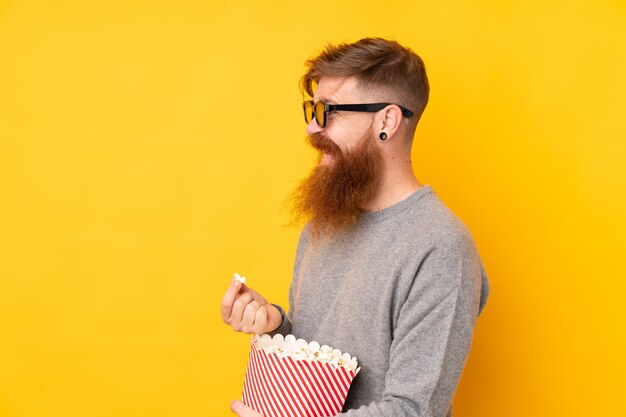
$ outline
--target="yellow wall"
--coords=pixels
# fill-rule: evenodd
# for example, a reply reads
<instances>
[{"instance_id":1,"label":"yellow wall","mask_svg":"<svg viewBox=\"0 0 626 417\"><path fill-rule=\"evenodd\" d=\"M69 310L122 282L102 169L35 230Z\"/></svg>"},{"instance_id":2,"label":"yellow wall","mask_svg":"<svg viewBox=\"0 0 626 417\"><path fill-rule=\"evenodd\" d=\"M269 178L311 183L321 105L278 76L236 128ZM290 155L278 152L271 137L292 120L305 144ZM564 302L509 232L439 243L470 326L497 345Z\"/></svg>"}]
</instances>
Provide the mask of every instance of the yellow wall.
<instances>
[{"instance_id":1,"label":"yellow wall","mask_svg":"<svg viewBox=\"0 0 626 417\"><path fill-rule=\"evenodd\" d=\"M353 41L365 36L392 37L410 46L425 59L431 82L431 101L418 129L414 157L418 179L431 185L473 232L492 283L492 295L478 325L471 354L454 403L456 416L625 416L624 308L626 229L626 127L626 3L622 0L576 1L320 1L316 2L102 1L21 1L0 1L0 416L227 416L229 401L240 396L249 338L230 331L219 319L219 301L231 275L238 271L271 300L285 304L298 229L285 227L287 216L280 203L312 165L316 155L306 146L297 83L306 60L328 41Z\"/></svg>"}]
</instances>

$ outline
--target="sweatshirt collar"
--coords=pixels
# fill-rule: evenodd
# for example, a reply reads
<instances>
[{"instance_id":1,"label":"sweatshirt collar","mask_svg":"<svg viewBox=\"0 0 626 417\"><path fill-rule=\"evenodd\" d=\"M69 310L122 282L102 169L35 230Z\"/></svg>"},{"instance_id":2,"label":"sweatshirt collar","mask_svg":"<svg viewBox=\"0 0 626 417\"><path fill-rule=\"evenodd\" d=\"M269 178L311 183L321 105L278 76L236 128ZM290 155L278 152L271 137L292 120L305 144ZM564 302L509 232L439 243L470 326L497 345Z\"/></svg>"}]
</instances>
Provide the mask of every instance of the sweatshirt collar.
<instances>
[{"instance_id":1,"label":"sweatshirt collar","mask_svg":"<svg viewBox=\"0 0 626 417\"><path fill-rule=\"evenodd\" d=\"M414 192L406 198L388 207L375 211L361 211L359 214L358 223L364 224L380 222L381 221L394 216L400 213L406 209L412 206L423 197L430 194L436 195L431 185L426 184Z\"/></svg>"}]
</instances>

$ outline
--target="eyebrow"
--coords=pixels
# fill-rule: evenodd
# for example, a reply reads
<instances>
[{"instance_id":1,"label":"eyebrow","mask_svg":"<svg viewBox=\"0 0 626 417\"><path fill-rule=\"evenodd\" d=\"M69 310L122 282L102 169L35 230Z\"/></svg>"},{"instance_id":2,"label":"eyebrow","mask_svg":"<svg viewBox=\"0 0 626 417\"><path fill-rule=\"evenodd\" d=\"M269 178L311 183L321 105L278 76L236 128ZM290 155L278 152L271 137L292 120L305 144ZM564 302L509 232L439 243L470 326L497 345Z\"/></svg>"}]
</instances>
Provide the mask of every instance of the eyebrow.
<instances>
[{"instance_id":1,"label":"eyebrow","mask_svg":"<svg viewBox=\"0 0 626 417\"><path fill-rule=\"evenodd\" d=\"M319 97L317 101L320 101L324 103L325 104L335 104L333 100L327 98L321 97L320 99Z\"/></svg>"}]
</instances>

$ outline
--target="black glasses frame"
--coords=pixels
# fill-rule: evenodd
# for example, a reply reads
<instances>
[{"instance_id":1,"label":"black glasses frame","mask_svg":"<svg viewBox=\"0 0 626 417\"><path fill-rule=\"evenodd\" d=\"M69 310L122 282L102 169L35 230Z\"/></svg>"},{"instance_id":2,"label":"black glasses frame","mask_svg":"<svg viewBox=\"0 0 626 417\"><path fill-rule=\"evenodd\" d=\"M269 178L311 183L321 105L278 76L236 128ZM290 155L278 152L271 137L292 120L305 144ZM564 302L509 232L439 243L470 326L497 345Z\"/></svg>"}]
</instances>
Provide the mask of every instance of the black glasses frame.
<instances>
[{"instance_id":1,"label":"black glasses frame","mask_svg":"<svg viewBox=\"0 0 626 417\"><path fill-rule=\"evenodd\" d=\"M303 101L303 107L305 122L308 124L311 120L315 119L318 124L323 128L326 126L327 116L328 113L334 111L370 112L376 112L381 110L390 105L395 105L399 107L404 117L411 117L414 113L410 110L402 106L392 103L375 103L353 104L340 104L334 105L321 102L316 103L311 100ZM324 106L324 109L322 119L320 123L316 109L320 104ZM306 106L310 103L312 111L311 112L311 119L309 120L307 116L307 110Z\"/></svg>"}]
</instances>

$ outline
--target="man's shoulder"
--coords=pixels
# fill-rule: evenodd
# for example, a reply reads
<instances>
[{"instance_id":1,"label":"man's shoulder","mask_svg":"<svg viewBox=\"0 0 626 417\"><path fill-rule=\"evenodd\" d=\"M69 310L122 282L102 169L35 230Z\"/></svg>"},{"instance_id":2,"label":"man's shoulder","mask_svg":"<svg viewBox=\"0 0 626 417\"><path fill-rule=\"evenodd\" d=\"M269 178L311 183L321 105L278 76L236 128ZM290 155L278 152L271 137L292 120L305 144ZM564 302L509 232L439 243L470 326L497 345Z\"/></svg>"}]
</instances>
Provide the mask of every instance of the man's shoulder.
<instances>
[{"instance_id":1,"label":"man's shoulder","mask_svg":"<svg viewBox=\"0 0 626 417\"><path fill-rule=\"evenodd\" d=\"M473 244L473 237L468 227L439 197L429 185L418 190L416 194L380 216L375 218L370 217L351 228L327 239L320 239L324 243L337 248L353 246L355 241L384 241L385 245L389 245L399 250L403 247L418 250L422 250L428 247L456 247L463 245ZM308 246L312 241L311 226L308 222L301 231L298 241L298 248L302 249Z\"/></svg>"},{"instance_id":2,"label":"man's shoulder","mask_svg":"<svg viewBox=\"0 0 626 417\"><path fill-rule=\"evenodd\" d=\"M413 234L423 242L426 241L438 246L456 245L473 240L471 232L465 223L441 200L437 194L433 191L416 202L407 209L396 221L396 226L401 233L410 235Z\"/></svg>"},{"instance_id":3,"label":"man's shoulder","mask_svg":"<svg viewBox=\"0 0 626 417\"><path fill-rule=\"evenodd\" d=\"M420 262L428 260L433 268L437 276L436 285L440 289L448 291L454 288L464 288L478 297L479 313L484 307L489 291L489 284L475 240L468 226L445 204L434 194L427 199L422 199L422 206L413 212L410 222L416 230L415 239L408 245L413 247ZM481 289L475 293L476 287Z\"/></svg>"}]
</instances>

